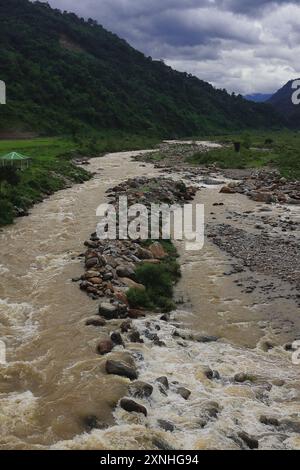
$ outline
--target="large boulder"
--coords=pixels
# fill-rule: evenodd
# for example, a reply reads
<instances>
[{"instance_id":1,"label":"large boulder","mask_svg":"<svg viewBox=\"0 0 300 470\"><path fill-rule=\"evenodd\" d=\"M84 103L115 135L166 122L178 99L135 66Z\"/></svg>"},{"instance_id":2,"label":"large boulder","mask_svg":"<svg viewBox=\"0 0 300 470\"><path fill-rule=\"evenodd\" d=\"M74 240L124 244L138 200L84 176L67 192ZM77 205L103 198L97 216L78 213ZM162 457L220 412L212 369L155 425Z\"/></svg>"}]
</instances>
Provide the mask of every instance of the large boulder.
<instances>
[{"instance_id":1,"label":"large boulder","mask_svg":"<svg viewBox=\"0 0 300 470\"><path fill-rule=\"evenodd\" d=\"M136 277L135 271L130 267L128 266L119 266L116 268L116 272L118 276L118 277L123 278L135 279Z\"/></svg>"},{"instance_id":2,"label":"large boulder","mask_svg":"<svg viewBox=\"0 0 300 470\"><path fill-rule=\"evenodd\" d=\"M133 400L126 398L124 398L120 400L120 406L126 411L131 413L132 412L140 413L145 415L147 418L147 410L144 406L139 404Z\"/></svg>"},{"instance_id":3,"label":"large boulder","mask_svg":"<svg viewBox=\"0 0 300 470\"><path fill-rule=\"evenodd\" d=\"M162 259L166 257L167 255L163 247L159 242L154 242L156 243L151 244L149 248L152 254L155 259Z\"/></svg>"},{"instance_id":4,"label":"large boulder","mask_svg":"<svg viewBox=\"0 0 300 470\"><path fill-rule=\"evenodd\" d=\"M119 376L126 377L131 380L135 380L138 378L138 374L135 368L128 365L120 361L111 360L107 360L106 365L106 372L109 374L117 375Z\"/></svg>"},{"instance_id":5,"label":"large boulder","mask_svg":"<svg viewBox=\"0 0 300 470\"><path fill-rule=\"evenodd\" d=\"M146 289L144 285L142 284L137 283L131 279L124 277L126 278L120 278L120 281L124 284L129 288L133 288L138 290L145 291Z\"/></svg>"},{"instance_id":6,"label":"large boulder","mask_svg":"<svg viewBox=\"0 0 300 470\"><path fill-rule=\"evenodd\" d=\"M153 386L145 382L141 381L136 381L132 383L131 383L129 387L129 391L130 393L133 397L142 398L147 398L151 396L153 392Z\"/></svg>"},{"instance_id":7,"label":"large boulder","mask_svg":"<svg viewBox=\"0 0 300 470\"><path fill-rule=\"evenodd\" d=\"M119 318L125 318L127 315L128 310L126 305L118 302L113 303L105 302L101 302L99 306L99 314L104 317L104 318L109 320Z\"/></svg>"},{"instance_id":8,"label":"large boulder","mask_svg":"<svg viewBox=\"0 0 300 470\"><path fill-rule=\"evenodd\" d=\"M106 339L108 340L103 340L99 342L97 346L97 350L98 354L103 355L107 354L111 352L114 346L114 344L112 340L110 339Z\"/></svg>"}]
</instances>

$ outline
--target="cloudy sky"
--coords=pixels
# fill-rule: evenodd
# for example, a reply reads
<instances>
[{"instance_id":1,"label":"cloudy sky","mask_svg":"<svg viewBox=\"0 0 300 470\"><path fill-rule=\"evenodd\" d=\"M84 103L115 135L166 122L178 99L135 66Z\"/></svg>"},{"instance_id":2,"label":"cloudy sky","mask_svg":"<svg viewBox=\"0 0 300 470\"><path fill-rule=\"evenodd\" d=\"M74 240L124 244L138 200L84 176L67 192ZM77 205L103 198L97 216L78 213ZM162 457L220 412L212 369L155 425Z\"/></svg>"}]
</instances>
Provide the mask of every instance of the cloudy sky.
<instances>
[{"instance_id":1,"label":"cloudy sky","mask_svg":"<svg viewBox=\"0 0 300 470\"><path fill-rule=\"evenodd\" d=\"M190 72L218 87L241 93L264 92L273 92L290 79L300 77L300 1L279 0L166 0L48 0L51 6L74 12L86 18L91 17L98 20L100 24L124 38L133 46L156 59L162 59L177 70Z\"/></svg>"}]
</instances>

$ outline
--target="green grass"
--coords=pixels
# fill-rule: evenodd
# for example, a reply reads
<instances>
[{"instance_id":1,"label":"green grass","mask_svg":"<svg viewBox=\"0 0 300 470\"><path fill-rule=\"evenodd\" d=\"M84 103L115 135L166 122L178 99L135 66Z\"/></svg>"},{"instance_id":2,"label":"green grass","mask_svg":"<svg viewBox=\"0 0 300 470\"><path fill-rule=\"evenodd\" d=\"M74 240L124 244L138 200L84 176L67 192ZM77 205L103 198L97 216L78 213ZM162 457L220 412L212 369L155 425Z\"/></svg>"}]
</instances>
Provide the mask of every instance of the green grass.
<instances>
[{"instance_id":1,"label":"green grass","mask_svg":"<svg viewBox=\"0 0 300 470\"><path fill-rule=\"evenodd\" d=\"M240 169L247 168L256 168L269 167L276 168L280 171L282 175L290 179L300 179L300 132L282 131L280 132L258 132L210 137L210 140L223 143L225 147L221 149L215 149L205 153L197 153L187 159L189 163L197 165L209 165L215 163L222 168L236 168ZM235 152L233 146L233 142L241 142L242 145L240 153Z\"/></svg>"},{"instance_id":2,"label":"green grass","mask_svg":"<svg viewBox=\"0 0 300 470\"><path fill-rule=\"evenodd\" d=\"M180 276L180 265L176 262L177 252L171 241L160 241L160 242L169 256L164 261L157 265L146 263L139 265L136 269L136 275L137 281L145 286L146 290L144 291L132 288L127 292L127 296L129 303L132 308L142 307L150 310L157 309L164 312L168 312L175 309L176 307L173 301L173 288ZM145 247L152 242L150 240L145 243Z\"/></svg>"},{"instance_id":3,"label":"green grass","mask_svg":"<svg viewBox=\"0 0 300 470\"><path fill-rule=\"evenodd\" d=\"M109 152L144 149L153 147L157 143L156 139L135 135L131 136L120 132L108 132L102 133L60 138L41 138L26 140L0 140L0 156L12 151L16 151L31 158L30 168L18 172L20 179L19 184L11 185L4 181L0 186L0 225L6 225L13 222L16 212L16 207L23 210L27 210L35 203L41 201L44 197L73 183L79 183L89 179L90 175L85 169L76 167L72 161L75 156L98 156ZM1 166L0 168L0 182L1 180Z\"/></svg>"}]
</instances>

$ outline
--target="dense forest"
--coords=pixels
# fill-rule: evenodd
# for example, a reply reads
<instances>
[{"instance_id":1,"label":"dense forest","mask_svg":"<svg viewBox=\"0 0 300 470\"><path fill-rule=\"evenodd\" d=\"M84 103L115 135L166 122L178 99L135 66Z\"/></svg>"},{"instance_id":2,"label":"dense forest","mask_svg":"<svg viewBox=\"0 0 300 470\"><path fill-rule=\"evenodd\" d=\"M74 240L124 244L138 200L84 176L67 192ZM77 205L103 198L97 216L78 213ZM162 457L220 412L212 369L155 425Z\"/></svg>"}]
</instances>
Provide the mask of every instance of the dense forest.
<instances>
[{"instance_id":1,"label":"dense forest","mask_svg":"<svg viewBox=\"0 0 300 470\"><path fill-rule=\"evenodd\" d=\"M174 137L178 136L248 128L263 128L278 127L283 123L269 105L250 103L240 96L230 95L224 90L217 90L211 85L188 74L175 71L161 62L145 56L90 18L86 21L73 14L53 9L46 3L23 0L0 0L0 78L7 83L8 105L0 107L0 130L17 129L21 131L33 131L43 134L75 133L80 129L114 129Z\"/></svg>"}]
</instances>

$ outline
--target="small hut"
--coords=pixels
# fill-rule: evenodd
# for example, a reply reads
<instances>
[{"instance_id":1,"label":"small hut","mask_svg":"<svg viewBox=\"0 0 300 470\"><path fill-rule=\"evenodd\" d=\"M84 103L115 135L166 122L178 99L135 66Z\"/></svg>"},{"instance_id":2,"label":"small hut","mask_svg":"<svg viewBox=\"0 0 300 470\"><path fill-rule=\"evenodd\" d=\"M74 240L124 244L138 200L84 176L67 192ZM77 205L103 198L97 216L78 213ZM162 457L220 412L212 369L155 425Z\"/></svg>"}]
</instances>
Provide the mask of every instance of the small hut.
<instances>
[{"instance_id":1,"label":"small hut","mask_svg":"<svg viewBox=\"0 0 300 470\"><path fill-rule=\"evenodd\" d=\"M21 169L26 168L28 168L29 164L31 160L30 158L20 154L16 152L12 152L0 157L0 166L4 167L5 166L14 166Z\"/></svg>"}]
</instances>

